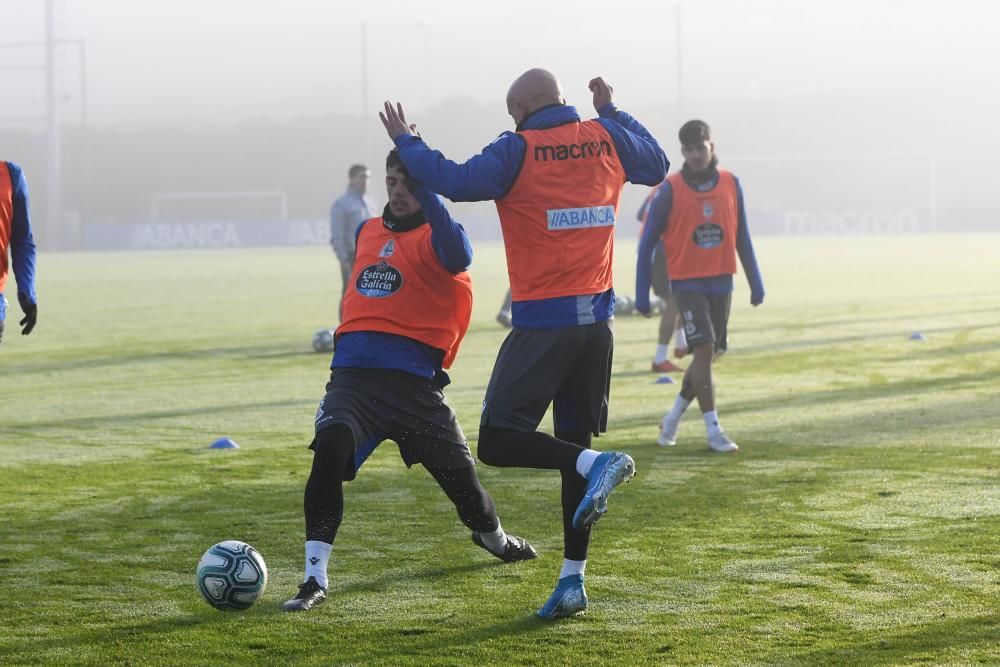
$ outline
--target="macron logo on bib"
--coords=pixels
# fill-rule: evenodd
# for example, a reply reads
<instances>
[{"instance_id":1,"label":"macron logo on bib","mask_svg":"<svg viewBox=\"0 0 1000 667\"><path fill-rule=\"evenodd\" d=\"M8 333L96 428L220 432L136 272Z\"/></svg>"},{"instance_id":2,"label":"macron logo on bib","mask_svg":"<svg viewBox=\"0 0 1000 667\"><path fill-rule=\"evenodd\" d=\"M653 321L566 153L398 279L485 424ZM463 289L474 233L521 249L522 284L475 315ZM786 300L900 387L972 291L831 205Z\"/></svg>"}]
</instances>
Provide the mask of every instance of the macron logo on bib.
<instances>
[{"instance_id":1,"label":"macron logo on bib","mask_svg":"<svg viewBox=\"0 0 1000 667\"><path fill-rule=\"evenodd\" d=\"M599 227L611 226L615 225L615 211L613 205L547 210L548 230L555 231L572 230Z\"/></svg>"}]
</instances>

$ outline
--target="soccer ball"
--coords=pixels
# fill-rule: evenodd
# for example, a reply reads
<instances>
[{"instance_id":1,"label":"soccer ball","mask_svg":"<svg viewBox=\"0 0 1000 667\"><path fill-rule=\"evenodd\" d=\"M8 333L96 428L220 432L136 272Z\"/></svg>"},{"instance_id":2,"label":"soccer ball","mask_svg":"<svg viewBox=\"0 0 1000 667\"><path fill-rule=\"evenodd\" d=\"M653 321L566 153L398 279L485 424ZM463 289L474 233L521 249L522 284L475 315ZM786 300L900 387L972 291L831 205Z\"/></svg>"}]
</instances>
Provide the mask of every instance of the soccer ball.
<instances>
[{"instance_id":1,"label":"soccer ball","mask_svg":"<svg viewBox=\"0 0 1000 667\"><path fill-rule=\"evenodd\" d=\"M207 602L215 608L226 611L246 609L253 605L266 587L268 575L266 565L260 553L250 545L240 541L228 540L214 545L207 550L199 562L196 573L196 585Z\"/></svg>"},{"instance_id":2,"label":"soccer ball","mask_svg":"<svg viewBox=\"0 0 1000 667\"><path fill-rule=\"evenodd\" d=\"M628 295L617 295L616 293L615 298L614 312L615 316L632 315L635 311L635 306L633 300Z\"/></svg>"},{"instance_id":3,"label":"soccer ball","mask_svg":"<svg viewBox=\"0 0 1000 667\"><path fill-rule=\"evenodd\" d=\"M312 346L315 352L328 352L334 350L334 330L330 329L324 329L317 332L313 337L312 342Z\"/></svg>"}]
</instances>

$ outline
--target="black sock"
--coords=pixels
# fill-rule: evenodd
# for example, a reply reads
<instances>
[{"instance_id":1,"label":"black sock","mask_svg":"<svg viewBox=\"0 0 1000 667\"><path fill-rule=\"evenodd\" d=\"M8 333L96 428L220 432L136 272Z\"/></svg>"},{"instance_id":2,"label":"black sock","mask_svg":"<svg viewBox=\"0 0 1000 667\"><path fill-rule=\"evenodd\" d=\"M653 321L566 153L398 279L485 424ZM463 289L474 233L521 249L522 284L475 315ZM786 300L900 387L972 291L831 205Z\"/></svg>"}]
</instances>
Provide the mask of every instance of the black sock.
<instances>
[{"instance_id":1,"label":"black sock","mask_svg":"<svg viewBox=\"0 0 1000 667\"><path fill-rule=\"evenodd\" d=\"M304 508L306 528L306 541L320 541L332 544L343 517L343 482L346 470L354 454L354 442L352 433L347 426L337 424L318 433L314 443L314 457L311 472L305 488L304 499Z\"/></svg>"},{"instance_id":2,"label":"black sock","mask_svg":"<svg viewBox=\"0 0 1000 667\"><path fill-rule=\"evenodd\" d=\"M573 526L573 517L585 493L587 482L576 470L574 461L574 466L572 470L561 470L562 482L561 498L562 502L564 533L564 557L571 560L586 560L588 552L590 533L589 528L584 531L578 531ZM556 435L561 440L572 443L586 449L590 449L592 436L589 432L579 433L563 432L557 431Z\"/></svg>"}]
</instances>

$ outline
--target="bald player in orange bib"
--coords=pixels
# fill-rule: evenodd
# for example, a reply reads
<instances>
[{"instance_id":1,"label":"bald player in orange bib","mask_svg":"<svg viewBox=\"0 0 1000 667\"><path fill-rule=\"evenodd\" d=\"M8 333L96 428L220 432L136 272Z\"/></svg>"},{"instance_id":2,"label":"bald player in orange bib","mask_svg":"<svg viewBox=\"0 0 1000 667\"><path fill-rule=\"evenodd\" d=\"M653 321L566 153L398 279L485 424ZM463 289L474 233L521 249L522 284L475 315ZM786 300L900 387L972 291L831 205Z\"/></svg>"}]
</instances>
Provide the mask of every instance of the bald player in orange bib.
<instances>
[{"instance_id":1,"label":"bald player in orange bib","mask_svg":"<svg viewBox=\"0 0 1000 667\"><path fill-rule=\"evenodd\" d=\"M515 132L504 132L477 155L459 165L430 148L409 130L402 105L385 104L382 120L409 171L431 189L455 201L495 201L503 234L512 294L512 330L501 347L487 390L480 425L478 456L487 465L559 470L562 478L562 506L564 529L564 561L556 589L537 613L547 620L583 612L588 602L583 582L591 527L607 510L607 498L614 488L634 475L634 461L625 453L592 451L590 438L606 431L613 342L613 242L620 195L625 182L654 186L663 180L669 163L658 143L639 122L613 105L611 88L599 77L588 82L598 119L582 120L574 107L568 105L557 77L543 69L531 69L516 79L507 91L507 110L517 126ZM550 405L553 409L554 437L536 430Z\"/></svg>"}]
</instances>

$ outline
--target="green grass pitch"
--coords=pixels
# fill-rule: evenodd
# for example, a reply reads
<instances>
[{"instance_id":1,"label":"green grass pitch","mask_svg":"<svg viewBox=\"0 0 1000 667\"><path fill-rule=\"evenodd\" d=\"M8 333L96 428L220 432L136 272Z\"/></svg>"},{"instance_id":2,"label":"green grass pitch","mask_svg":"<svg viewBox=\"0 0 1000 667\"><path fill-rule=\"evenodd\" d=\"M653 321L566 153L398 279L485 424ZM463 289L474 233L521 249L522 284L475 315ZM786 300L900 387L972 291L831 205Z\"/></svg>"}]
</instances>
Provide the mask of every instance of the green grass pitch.
<instances>
[{"instance_id":1,"label":"green grass pitch","mask_svg":"<svg viewBox=\"0 0 1000 667\"><path fill-rule=\"evenodd\" d=\"M475 547L446 499L422 469L405 470L392 443L384 443L346 490L346 516L331 558L331 596L316 612L289 616L278 609L302 579L302 489L309 469L312 418L326 379L328 357L309 350L312 333L333 324L339 286L334 258L325 248L128 254L47 254L39 261L40 320L31 337L18 336L19 308L12 302L0 355L0 664L358 664L481 665L804 664L997 664L1000 654L1000 235L756 239L767 290L765 306L752 310L743 278L737 277L729 352L717 365L719 418L743 450L734 456L709 453L697 409L687 414L674 449L656 446L657 423L677 392L648 371L657 324L636 316L617 320L610 431L594 445L628 451L637 461L638 477L612 494L609 513L594 529L587 578L591 607L583 617L547 624L532 616L554 586L562 558L557 474L478 467L506 528L533 541L541 558L506 566ZM506 285L499 246L477 247L475 317L446 393L473 439L485 385L504 332L492 321ZM194 567L206 547L225 539L244 539L262 551L270 570L270 585L256 606L244 613L219 613L203 602L193 583ZM618 244L618 292L632 295L634 244ZM207 450L222 435L240 442L239 451Z\"/></svg>"}]
</instances>

